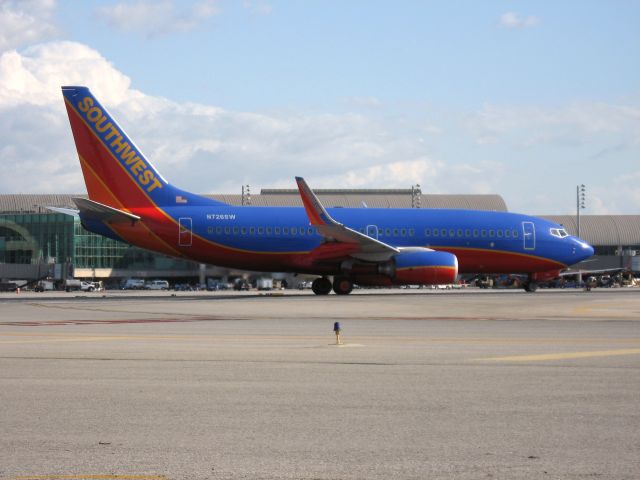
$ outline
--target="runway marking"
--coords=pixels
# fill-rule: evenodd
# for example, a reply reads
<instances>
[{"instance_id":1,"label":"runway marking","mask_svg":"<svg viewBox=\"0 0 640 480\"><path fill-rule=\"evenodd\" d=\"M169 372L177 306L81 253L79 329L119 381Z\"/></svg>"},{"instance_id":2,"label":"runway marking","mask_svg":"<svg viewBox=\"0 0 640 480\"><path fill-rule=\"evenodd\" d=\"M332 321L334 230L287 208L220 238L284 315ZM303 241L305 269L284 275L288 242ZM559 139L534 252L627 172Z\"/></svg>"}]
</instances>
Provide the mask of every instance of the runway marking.
<instances>
[{"instance_id":1,"label":"runway marking","mask_svg":"<svg viewBox=\"0 0 640 480\"><path fill-rule=\"evenodd\" d=\"M12 340L0 340L0 344L38 344L68 342L93 342L108 341L131 340L187 340L192 341L198 338L194 336L185 336L179 335L171 336L149 335L103 335L99 336L93 335L74 335L50 333L28 334L30 333L9 332L11 333L1 333L0 338L5 337L16 338Z\"/></svg>"},{"instance_id":2,"label":"runway marking","mask_svg":"<svg viewBox=\"0 0 640 480\"><path fill-rule=\"evenodd\" d=\"M117 338L95 337L86 337L82 338L63 338L53 339L31 340L0 341L0 344L4 345L19 344L44 344L53 343L76 342L96 342L114 340L120 340Z\"/></svg>"},{"instance_id":3,"label":"runway marking","mask_svg":"<svg viewBox=\"0 0 640 480\"><path fill-rule=\"evenodd\" d=\"M640 355L640 349L618 349L616 350L608 350L594 351L542 354L528 355L508 356L481 358L473 359L477 361L514 362L542 361L555 360L561 360L585 358L633 355Z\"/></svg>"},{"instance_id":4,"label":"runway marking","mask_svg":"<svg viewBox=\"0 0 640 480\"><path fill-rule=\"evenodd\" d=\"M12 477L13 480L57 480L61 479L76 480L112 479L129 480L167 480L167 477L160 475L115 475L111 474L107 475L93 474L88 475L44 475L20 476Z\"/></svg>"}]
</instances>

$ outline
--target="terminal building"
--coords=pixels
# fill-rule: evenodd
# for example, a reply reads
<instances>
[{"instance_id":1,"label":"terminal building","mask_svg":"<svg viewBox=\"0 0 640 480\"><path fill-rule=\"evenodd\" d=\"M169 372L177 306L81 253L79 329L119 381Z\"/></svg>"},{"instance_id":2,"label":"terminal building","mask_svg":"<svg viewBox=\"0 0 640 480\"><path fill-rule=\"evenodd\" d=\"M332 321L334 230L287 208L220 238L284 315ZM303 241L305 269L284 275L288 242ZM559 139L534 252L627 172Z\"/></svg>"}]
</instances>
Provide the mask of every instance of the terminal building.
<instances>
[{"instance_id":1,"label":"terminal building","mask_svg":"<svg viewBox=\"0 0 640 480\"><path fill-rule=\"evenodd\" d=\"M47 277L57 280L72 277L103 281L113 287L128 278L163 278L175 282L204 283L205 278L214 278L226 281L239 277L249 277L249 273L167 257L88 232L81 226L78 218L49 210L48 206L75 208L72 197L87 197L83 195L7 194L0 196L0 280L34 280ZM507 211L507 205L500 195L451 195L423 194L417 186L407 189L320 189L315 191L326 207L379 208L456 208L501 211ZM596 255L578 268L591 270L617 268L640 271L640 215L580 215L580 236L595 248ZM264 189L257 195L250 195L247 187L242 194L223 194L206 196L232 205L273 206L302 206L298 191L291 189ZM578 231L577 217L564 215L537 215L563 225L570 234L576 235ZM285 273L274 278L286 279ZM294 285L293 279L289 278L288 285Z\"/></svg>"}]
</instances>

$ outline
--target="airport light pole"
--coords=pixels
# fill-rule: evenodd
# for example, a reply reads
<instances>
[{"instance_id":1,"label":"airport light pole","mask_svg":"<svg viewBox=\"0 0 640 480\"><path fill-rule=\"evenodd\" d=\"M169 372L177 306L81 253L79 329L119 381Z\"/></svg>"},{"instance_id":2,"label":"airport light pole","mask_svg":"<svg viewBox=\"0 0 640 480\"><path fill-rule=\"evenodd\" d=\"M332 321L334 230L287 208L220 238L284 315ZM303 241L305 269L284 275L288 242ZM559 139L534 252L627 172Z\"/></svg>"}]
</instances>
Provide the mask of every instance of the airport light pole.
<instances>
[{"instance_id":1,"label":"airport light pole","mask_svg":"<svg viewBox=\"0 0 640 480\"><path fill-rule=\"evenodd\" d=\"M580 237L580 210L585 208L586 186L583 184L576 186L576 191L577 223L577 236Z\"/></svg>"},{"instance_id":2,"label":"airport light pole","mask_svg":"<svg viewBox=\"0 0 640 480\"><path fill-rule=\"evenodd\" d=\"M411 207L414 208L421 208L421 198L422 194L420 184L416 184L411 186Z\"/></svg>"},{"instance_id":3,"label":"airport light pole","mask_svg":"<svg viewBox=\"0 0 640 480\"><path fill-rule=\"evenodd\" d=\"M251 204L251 200L250 185L248 184L246 185L242 185L242 189L241 204L243 206L250 206Z\"/></svg>"}]
</instances>

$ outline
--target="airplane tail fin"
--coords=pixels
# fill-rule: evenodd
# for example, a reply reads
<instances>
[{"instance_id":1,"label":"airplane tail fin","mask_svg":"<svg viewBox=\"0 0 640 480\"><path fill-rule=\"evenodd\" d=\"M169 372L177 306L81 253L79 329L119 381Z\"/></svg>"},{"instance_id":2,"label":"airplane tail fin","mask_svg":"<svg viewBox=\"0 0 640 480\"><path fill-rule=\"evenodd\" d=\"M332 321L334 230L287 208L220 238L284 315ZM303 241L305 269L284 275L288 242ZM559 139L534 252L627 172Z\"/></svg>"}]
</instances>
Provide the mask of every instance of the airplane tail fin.
<instances>
[{"instance_id":1,"label":"airplane tail fin","mask_svg":"<svg viewBox=\"0 0 640 480\"><path fill-rule=\"evenodd\" d=\"M86 86L63 86L62 91L88 193L91 200L117 209L143 207L157 207L181 205L225 205L224 203L202 197L179 189L169 184L142 153L90 91Z\"/></svg>"}]
</instances>

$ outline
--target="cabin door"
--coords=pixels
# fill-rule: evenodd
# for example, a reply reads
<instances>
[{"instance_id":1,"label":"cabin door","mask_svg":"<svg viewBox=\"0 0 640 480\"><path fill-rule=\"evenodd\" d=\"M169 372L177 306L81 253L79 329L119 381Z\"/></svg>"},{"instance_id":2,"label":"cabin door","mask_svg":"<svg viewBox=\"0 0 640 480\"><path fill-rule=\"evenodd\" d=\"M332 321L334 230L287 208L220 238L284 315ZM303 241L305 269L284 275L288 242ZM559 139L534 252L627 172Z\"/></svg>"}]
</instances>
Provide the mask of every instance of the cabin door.
<instances>
[{"instance_id":1,"label":"cabin door","mask_svg":"<svg viewBox=\"0 0 640 480\"><path fill-rule=\"evenodd\" d=\"M188 217L180 217L179 220L179 235L178 242L179 246L192 246L192 218Z\"/></svg>"},{"instance_id":2,"label":"cabin door","mask_svg":"<svg viewBox=\"0 0 640 480\"><path fill-rule=\"evenodd\" d=\"M533 222L522 222L523 235L524 247L525 250L535 250L535 226Z\"/></svg>"},{"instance_id":3,"label":"cabin door","mask_svg":"<svg viewBox=\"0 0 640 480\"><path fill-rule=\"evenodd\" d=\"M377 240L378 238L378 227L375 225L367 225L366 230L366 235Z\"/></svg>"}]
</instances>

